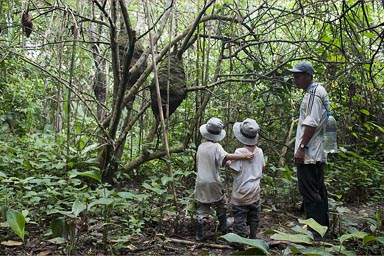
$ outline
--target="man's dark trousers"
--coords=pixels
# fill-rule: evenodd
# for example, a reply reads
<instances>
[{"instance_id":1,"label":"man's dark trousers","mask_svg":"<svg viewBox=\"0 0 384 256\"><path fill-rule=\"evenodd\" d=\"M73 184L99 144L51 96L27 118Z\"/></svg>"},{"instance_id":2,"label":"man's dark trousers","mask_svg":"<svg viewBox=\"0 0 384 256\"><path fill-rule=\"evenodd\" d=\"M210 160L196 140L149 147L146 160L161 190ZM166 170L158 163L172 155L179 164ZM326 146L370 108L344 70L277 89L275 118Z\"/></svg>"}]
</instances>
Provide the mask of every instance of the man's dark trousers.
<instances>
[{"instance_id":1,"label":"man's dark trousers","mask_svg":"<svg viewBox=\"0 0 384 256\"><path fill-rule=\"evenodd\" d=\"M328 205L328 201L326 188L324 182L324 169L325 163L321 162L317 162L316 164L301 164L297 165L298 183L298 187L300 192L303 197L304 205L304 209L306 214L306 218L312 218L321 225L329 227Z\"/></svg>"}]
</instances>

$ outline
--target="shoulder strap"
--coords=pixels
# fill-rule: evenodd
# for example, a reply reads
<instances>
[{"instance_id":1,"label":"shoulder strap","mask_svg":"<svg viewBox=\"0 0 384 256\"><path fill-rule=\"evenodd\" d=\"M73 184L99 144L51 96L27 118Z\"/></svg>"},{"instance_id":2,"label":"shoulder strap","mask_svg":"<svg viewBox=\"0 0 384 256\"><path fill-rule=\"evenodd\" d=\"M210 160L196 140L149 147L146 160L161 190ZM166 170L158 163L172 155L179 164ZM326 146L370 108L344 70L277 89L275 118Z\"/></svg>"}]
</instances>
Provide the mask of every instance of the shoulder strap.
<instances>
[{"instance_id":1,"label":"shoulder strap","mask_svg":"<svg viewBox=\"0 0 384 256\"><path fill-rule=\"evenodd\" d=\"M307 113L311 113L315 97L315 96L320 97L316 95L316 91L318 86L318 84L316 84L315 87L308 92L310 95L308 102L307 109Z\"/></svg>"},{"instance_id":2,"label":"shoulder strap","mask_svg":"<svg viewBox=\"0 0 384 256\"><path fill-rule=\"evenodd\" d=\"M316 83L314 88L308 92L306 92L310 94L310 98L308 102L308 109L309 113L311 112L314 100L314 97L319 97L321 100L323 104L325 109L327 110L325 111L330 111L329 107L327 107L327 105L325 101L325 99L324 99L318 95L316 95L316 91L319 85L320 84Z\"/></svg>"}]
</instances>

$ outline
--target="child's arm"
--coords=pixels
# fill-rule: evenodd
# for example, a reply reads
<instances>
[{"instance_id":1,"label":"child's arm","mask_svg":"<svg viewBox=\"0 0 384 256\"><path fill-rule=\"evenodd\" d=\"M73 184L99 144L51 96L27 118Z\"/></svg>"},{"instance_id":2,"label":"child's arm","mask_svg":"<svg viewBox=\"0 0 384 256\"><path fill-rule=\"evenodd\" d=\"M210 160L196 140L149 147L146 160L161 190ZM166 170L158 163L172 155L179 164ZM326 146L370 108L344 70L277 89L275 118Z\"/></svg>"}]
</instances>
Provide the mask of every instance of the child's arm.
<instances>
[{"instance_id":1,"label":"child's arm","mask_svg":"<svg viewBox=\"0 0 384 256\"><path fill-rule=\"evenodd\" d=\"M251 153L243 154L227 154L225 159L228 160L249 160L253 159L254 155L254 154L250 152Z\"/></svg>"},{"instance_id":2,"label":"child's arm","mask_svg":"<svg viewBox=\"0 0 384 256\"><path fill-rule=\"evenodd\" d=\"M230 169L234 169L232 165L232 161L230 160L234 160L236 163L236 160L249 160L253 159L254 155L253 153L249 152L250 153L232 154L227 154L225 157L224 161L226 161L225 164L226 166L232 168Z\"/></svg>"}]
</instances>

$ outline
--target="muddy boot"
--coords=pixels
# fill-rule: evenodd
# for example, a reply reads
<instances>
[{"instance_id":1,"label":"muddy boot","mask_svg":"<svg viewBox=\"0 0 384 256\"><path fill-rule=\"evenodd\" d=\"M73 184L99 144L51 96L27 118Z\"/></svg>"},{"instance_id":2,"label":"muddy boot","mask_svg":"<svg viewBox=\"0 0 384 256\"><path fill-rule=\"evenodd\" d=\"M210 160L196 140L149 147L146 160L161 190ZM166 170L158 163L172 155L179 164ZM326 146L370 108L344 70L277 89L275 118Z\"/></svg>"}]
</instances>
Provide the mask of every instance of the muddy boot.
<instances>
[{"instance_id":1,"label":"muddy boot","mask_svg":"<svg viewBox=\"0 0 384 256\"><path fill-rule=\"evenodd\" d=\"M320 202L311 202L305 203L305 207L306 217L307 219L312 218L319 224L325 226L329 226L329 220L328 215L327 208L322 201L318 201Z\"/></svg>"},{"instance_id":2,"label":"muddy boot","mask_svg":"<svg viewBox=\"0 0 384 256\"><path fill-rule=\"evenodd\" d=\"M196 222L196 231L195 240L198 241L203 241L204 239L204 224L205 224L203 220Z\"/></svg>"},{"instance_id":3,"label":"muddy boot","mask_svg":"<svg viewBox=\"0 0 384 256\"><path fill-rule=\"evenodd\" d=\"M256 239L256 236L258 228L258 223L251 223L250 225L250 229L249 238L252 239Z\"/></svg>"},{"instance_id":4,"label":"muddy boot","mask_svg":"<svg viewBox=\"0 0 384 256\"><path fill-rule=\"evenodd\" d=\"M322 201L319 202L313 202L305 203L306 218L308 219L311 218L315 220L318 224L325 226L329 226L328 212L327 214L326 209ZM309 227L308 230L312 232L315 241L319 241L323 240L323 239L320 234L316 232L316 231Z\"/></svg>"},{"instance_id":5,"label":"muddy boot","mask_svg":"<svg viewBox=\"0 0 384 256\"><path fill-rule=\"evenodd\" d=\"M223 235L224 235L228 233L227 220L226 214L218 216L219 224L219 230L222 234Z\"/></svg>"}]
</instances>

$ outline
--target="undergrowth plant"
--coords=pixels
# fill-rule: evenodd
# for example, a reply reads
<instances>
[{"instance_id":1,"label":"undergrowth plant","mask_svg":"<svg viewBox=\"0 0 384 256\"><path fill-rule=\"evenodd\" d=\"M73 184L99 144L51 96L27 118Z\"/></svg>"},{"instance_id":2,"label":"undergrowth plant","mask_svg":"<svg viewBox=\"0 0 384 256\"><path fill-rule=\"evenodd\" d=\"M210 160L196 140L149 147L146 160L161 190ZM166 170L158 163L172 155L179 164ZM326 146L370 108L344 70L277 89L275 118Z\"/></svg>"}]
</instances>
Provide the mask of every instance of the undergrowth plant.
<instances>
[{"instance_id":1,"label":"undergrowth plant","mask_svg":"<svg viewBox=\"0 0 384 256\"><path fill-rule=\"evenodd\" d=\"M347 202L352 202L363 203L369 201L374 201L384 195L384 189L382 186L384 178L384 174L382 174L382 162L371 157L364 156L356 152L351 151L346 148L341 147L338 155L332 156L332 161L328 163L327 170L332 183L332 193L339 195Z\"/></svg>"},{"instance_id":2,"label":"undergrowth plant","mask_svg":"<svg viewBox=\"0 0 384 256\"><path fill-rule=\"evenodd\" d=\"M352 213L347 207L338 207L337 211L339 215L340 227L342 227L342 232L333 239L331 238L334 234L329 231L328 227L322 226L312 219L302 220L298 218L298 224L283 228L287 231L273 230L268 230L264 231L264 235L269 235L272 240L283 242L279 244L286 246L280 251L282 255L354 255L358 254L379 255L382 251L384 244L384 231L382 228L382 209L381 209L367 217L368 213L364 212L357 215ZM263 240L257 239L247 239L231 233L221 237L230 242L243 244L247 246L246 250L234 254L234 255L273 254L278 253L271 249ZM309 227L319 233L322 238L320 241L315 240L312 232L308 231ZM354 225L357 221L361 225L359 230L358 224ZM364 229L367 225L368 229Z\"/></svg>"},{"instance_id":3,"label":"undergrowth plant","mask_svg":"<svg viewBox=\"0 0 384 256\"><path fill-rule=\"evenodd\" d=\"M6 212L6 220L9 226L24 243L25 232L26 217L20 212L12 209L7 209Z\"/></svg>"}]
</instances>

